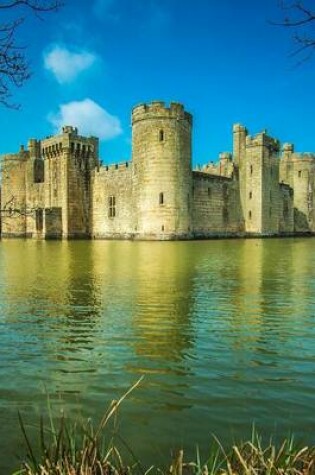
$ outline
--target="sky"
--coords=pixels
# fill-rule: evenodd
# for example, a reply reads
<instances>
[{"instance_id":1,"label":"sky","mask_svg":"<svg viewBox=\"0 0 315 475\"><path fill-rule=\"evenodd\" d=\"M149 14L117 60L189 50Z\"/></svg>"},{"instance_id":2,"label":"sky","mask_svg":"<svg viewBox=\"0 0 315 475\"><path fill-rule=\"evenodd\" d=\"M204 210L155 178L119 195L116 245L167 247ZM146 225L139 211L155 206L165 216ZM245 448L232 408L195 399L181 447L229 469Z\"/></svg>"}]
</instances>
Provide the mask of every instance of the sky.
<instances>
[{"instance_id":1,"label":"sky","mask_svg":"<svg viewBox=\"0 0 315 475\"><path fill-rule=\"evenodd\" d=\"M308 152L315 151L315 55L298 66L299 58L290 55L295 48L292 36L295 31L272 24L287 15L280 7L280 0L64 0L65 5L59 12L36 16L26 12L26 18L18 33L18 43L25 48L33 74L30 80L21 88L13 90L13 100L22 105L18 111L0 106L1 136L0 154L15 152L31 138L39 139L55 133L64 125L77 126L83 135L97 135L100 139L100 156L104 163L120 162L131 158L131 110L136 104L158 100L181 102L194 118L193 143L193 165L216 161L219 153L232 150L232 123L243 123L253 135L267 128L268 133L284 142L294 142L297 151ZM0 23L6 20L6 12L1 10Z\"/></svg>"}]
</instances>

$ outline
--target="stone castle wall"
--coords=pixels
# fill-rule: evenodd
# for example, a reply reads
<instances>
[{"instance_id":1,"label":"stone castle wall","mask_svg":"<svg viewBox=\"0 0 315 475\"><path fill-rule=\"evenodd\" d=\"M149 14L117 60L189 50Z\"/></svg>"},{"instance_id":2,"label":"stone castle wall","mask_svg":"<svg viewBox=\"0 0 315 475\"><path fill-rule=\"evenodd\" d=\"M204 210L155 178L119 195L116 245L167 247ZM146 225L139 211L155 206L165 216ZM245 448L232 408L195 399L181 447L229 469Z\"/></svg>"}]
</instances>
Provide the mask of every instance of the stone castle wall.
<instances>
[{"instance_id":1,"label":"stone castle wall","mask_svg":"<svg viewBox=\"0 0 315 475\"><path fill-rule=\"evenodd\" d=\"M19 153L4 156L2 168L1 209L2 236L15 237L54 238L147 239L159 240L243 236L285 235L315 232L314 190L315 184L315 156L311 154L296 154L292 145L285 144L281 155L279 142L264 132L250 137L246 128L237 123L233 128L233 154L221 153L217 164L211 163L196 170L192 170L192 117L181 104L156 101L136 106L132 112L132 160L115 165L100 165L98 153L98 138L80 136L76 128L66 126L59 135L40 140L30 139L27 150L21 149Z\"/></svg>"},{"instance_id":2,"label":"stone castle wall","mask_svg":"<svg viewBox=\"0 0 315 475\"><path fill-rule=\"evenodd\" d=\"M192 213L193 219L192 224L195 237L202 237L227 236L231 234L240 234L243 230L240 209L238 181L224 177L212 175L200 172L194 172L193 177L193 200Z\"/></svg>"},{"instance_id":3,"label":"stone castle wall","mask_svg":"<svg viewBox=\"0 0 315 475\"><path fill-rule=\"evenodd\" d=\"M315 179L315 154L300 154L294 153L294 148L292 144L284 144L283 158L280 165L280 180L290 185L294 190L294 208L295 212L294 223L294 230L296 233L315 232L315 199L314 195Z\"/></svg>"},{"instance_id":4,"label":"stone castle wall","mask_svg":"<svg viewBox=\"0 0 315 475\"><path fill-rule=\"evenodd\" d=\"M280 186L280 198L279 203L280 203L278 211L279 212L278 216L279 224L279 232L282 234L294 234L294 222L295 218L294 205L294 196L293 189L287 184L282 183Z\"/></svg>"},{"instance_id":5,"label":"stone castle wall","mask_svg":"<svg viewBox=\"0 0 315 475\"><path fill-rule=\"evenodd\" d=\"M92 238L122 239L126 239L131 237L135 231L133 198L132 193L132 169L130 161L124 163L107 166L103 166L93 172L91 186L93 190L91 207L92 211L91 220Z\"/></svg>"},{"instance_id":6,"label":"stone castle wall","mask_svg":"<svg viewBox=\"0 0 315 475\"><path fill-rule=\"evenodd\" d=\"M91 170L98 166L98 139L79 136L76 129L72 127L65 127L60 135L49 137L41 141L31 139L28 144L28 151L21 150L19 154L5 156L3 162L3 185L1 191L1 196L4 206L8 208L8 201L14 204L15 211L11 209L9 218L5 218L6 210L2 208L2 234L7 235L50 238L88 237L90 232L90 197L91 193L90 182Z\"/></svg>"},{"instance_id":7,"label":"stone castle wall","mask_svg":"<svg viewBox=\"0 0 315 475\"><path fill-rule=\"evenodd\" d=\"M26 234L26 165L28 157L28 153L22 149L19 153L4 156L2 161L1 188L1 228L2 236L13 237L24 237Z\"/></svg>"}]
</instances>

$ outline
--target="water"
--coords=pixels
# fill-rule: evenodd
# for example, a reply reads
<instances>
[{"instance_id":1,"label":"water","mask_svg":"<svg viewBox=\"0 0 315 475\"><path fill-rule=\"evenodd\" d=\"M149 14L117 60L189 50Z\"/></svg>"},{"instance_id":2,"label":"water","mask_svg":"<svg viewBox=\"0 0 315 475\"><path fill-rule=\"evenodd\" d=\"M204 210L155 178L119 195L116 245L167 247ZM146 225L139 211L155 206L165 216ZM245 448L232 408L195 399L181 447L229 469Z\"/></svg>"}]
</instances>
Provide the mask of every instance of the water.
<instances>
[{"instance_id":1,"label":"water","mask_svg":"<svg viewBox=\"0 0 315 475\"><path fill-rule=\"evenodd\" d=\"M148 462L168 463L171 448L183 446L192 456L197 443L205 454L213 432L225 443L249 436L253 421L263 435L273 434L277 440L293 430L298 439L314 444L315 414L315 239L274 239L270 240L234 240L187 242L58 242L0 241L0 316L1 334L0 357L0 472L5 474L18 465L18 456L25 452L18 424L17 410L32 424L37 424L41 413L46 410L48 393L56 415L63 407L70 416L90 417L97 423L111 400L120 397L141 375L145 375L144 381L123 405L119 420L121 434L138 455ZM29 427L30 434L37 434L36 429Z\"/></svg>"}]
</instances>

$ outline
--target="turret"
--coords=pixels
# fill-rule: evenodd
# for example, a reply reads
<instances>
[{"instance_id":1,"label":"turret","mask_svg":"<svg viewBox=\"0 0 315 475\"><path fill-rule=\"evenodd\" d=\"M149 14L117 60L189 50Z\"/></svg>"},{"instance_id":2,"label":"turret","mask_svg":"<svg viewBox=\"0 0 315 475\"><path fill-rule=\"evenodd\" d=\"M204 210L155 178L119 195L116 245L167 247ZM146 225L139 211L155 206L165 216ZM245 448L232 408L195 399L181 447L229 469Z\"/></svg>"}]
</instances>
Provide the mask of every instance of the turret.
<instances>
[{"instance_id":1,"label":"turret","mask_svg":"<svg viewBox=\"0 0 315 475\"><path fill-rule=\"evenodd\" d=\"M245 157L246 139L246 137L248 133L246 128L240 124L234 124L233 127L233 155L235 163L237 166L241 166L242 159L246 158Z\"/></svg>"},{"instance_id":2,"label":"turret","mask_svg":"<svg viewBox=\"0 0 315 475\"><path fill-rule=\"evenodd\" d=\"M27 181L28 185L35 183L44 183L44 161L41 156L41 152L40 141L31 138L28 142L28 147L30 162L28 166Z\"/></svg>"},{"instance_id":3,"label":"turret","mask_svg":"<svg viewBox=\"0 0 315 475\"><path fill-rule=\"evenodd\" d=\"M279 200L279 162L278 155L280 147L279 141L267 135L266 130L254 136L246 135L246 154L245 165L242 169L240 175L241 188L243 192L243 209L245 221L246 231L250 233L261 234L276 234L279 230L279 213L277 208L277 204Z\"/></svg>"},{"instance_id":4,"label":"turret","mask_svg":"<svg viewBox=\"0 0 315 475\"><path fill-rule=\"evenodd\" d=\"M163 102L156 101L149 104L142 104L135 107L132 113L133 184L133 191L135 215L134 224L135 232L139 237L143 235L168 239L186 237L191 233L190 213L192 194L191 146L192 117L181 104L172 102L168 108Z\"/></svg>"},{"instance_id":5,"label":"turret","mask_svg":"<svg viewBox=\"0 0 315 475\"><path fill-rule=\"evenodd\" d=\"M35 158L40 158L40 141L39 141L35 139L30 139L28 142L28 147L30 158L37 159Z\"/></svg>"}]
</instances>

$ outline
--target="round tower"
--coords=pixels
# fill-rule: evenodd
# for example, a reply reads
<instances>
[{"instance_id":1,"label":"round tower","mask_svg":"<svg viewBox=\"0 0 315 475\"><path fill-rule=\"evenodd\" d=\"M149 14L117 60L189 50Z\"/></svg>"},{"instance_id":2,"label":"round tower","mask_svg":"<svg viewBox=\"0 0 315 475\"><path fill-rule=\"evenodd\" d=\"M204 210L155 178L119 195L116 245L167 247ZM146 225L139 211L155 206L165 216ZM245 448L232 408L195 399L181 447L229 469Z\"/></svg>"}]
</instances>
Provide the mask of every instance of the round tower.
<instances>
[{"instance_id":1,"label":"round tower","mask_svg":"<svg viewBox=\"0 0 315 475\"><path fill-rule=\"evenodd\" d=\"M156 101L149 104L136 105L132 112L133 197L135 214L134 219L134 233L140 238L181 239L191 235L191 224L190 216L192 192L191 145L192 115L186 112L181 104L172 102L168 108L164 102Z\"/></svg>"}]
</instances>

